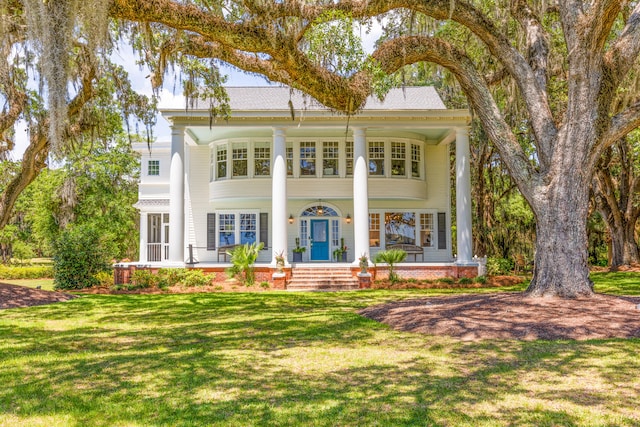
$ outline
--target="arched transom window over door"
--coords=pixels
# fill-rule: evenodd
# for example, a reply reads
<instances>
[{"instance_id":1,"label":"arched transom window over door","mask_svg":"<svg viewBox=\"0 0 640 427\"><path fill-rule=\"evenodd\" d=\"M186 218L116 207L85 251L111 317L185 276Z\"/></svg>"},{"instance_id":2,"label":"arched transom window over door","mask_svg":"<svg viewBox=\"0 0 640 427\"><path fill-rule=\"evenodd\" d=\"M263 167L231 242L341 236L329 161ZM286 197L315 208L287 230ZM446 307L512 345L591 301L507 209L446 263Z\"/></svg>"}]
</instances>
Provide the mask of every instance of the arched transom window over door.
<instances>
[{"instance_id":1,"label":"arched transom window over door","mask_svg":"<svg viewBox=\"0 0 640 427\"><path fill-rule=\"evenodd\" d=\"M300 229L301 245L309 247L309 261L329 261L331 252L339 243L339 214L335 209L319 203L306 209L301 214Z\"/></svg>"}]
</instances>

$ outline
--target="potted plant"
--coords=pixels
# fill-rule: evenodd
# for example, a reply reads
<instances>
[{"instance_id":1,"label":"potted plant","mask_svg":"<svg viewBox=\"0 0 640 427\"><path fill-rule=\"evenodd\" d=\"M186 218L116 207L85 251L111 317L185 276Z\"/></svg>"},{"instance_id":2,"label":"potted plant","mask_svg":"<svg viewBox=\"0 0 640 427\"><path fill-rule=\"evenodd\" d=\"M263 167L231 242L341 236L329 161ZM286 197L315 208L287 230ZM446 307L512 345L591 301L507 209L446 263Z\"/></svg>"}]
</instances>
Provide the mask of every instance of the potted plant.
<instances>
[{"instance_id":1,"label":"potted plant","mask_svg":"<svg viewBox=\"0 0 640 427\"><path fill-rule=\"evenodd\" d=\"M367 256L363 254L359 259L359 266L362 274L366 274L368 272L369 262L368 258Z\"/></svg>"},{"instance_id":2,"label":"potted plant","mask_svg":"<svg viewBox=\"0 0 640 427\"><path fill-rule=\"evenodd\" d=\"M340 238L341 242L340 247L336 248L333 252L333 255L336 261L340 261L345 262L347 261L347 247L344 243L344 238Z\"/></svg>"},{"instance_id":3,"label":"potted plant","mask_svg":"<svg viewBox=\"0 0 640 427\"><path fill-rule=\"evenodd\" d=\"M293 250L293 262L302 262L302 253L306 252L306 247L301 247L300 244L300 238L296 236L295 243L296 241L296 246Z\"/></svg>"}]
</instances>

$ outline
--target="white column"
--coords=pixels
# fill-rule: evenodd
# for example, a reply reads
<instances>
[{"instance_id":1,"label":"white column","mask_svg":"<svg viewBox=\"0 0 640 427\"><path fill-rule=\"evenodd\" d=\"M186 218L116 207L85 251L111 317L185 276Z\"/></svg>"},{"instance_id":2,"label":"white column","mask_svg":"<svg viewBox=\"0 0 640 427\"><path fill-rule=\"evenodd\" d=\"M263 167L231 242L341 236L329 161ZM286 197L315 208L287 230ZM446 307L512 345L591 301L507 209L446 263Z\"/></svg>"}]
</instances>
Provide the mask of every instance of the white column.
<instances>
[{"instance_id":1,"label":"white column","mask_svg":"<svg viewBox=\"0 0 640 427\"><path fill-rule=\"evenodd\" d=\"M282 254L285 258L285 264L288 264L287 226L288 222L287 207L287 179L286 156L286 144L285 129L281 128L274 128L273 139L273 157L272 182L272 266L276 266L276 255Z\"/></svg>"},{"instance_id":2,"label":"white column","mask_svg":"<svg viewBox=\"0 0 640 427\"><path fill-rule=\"evenodd\" d=\"M456 131L456 214L457 228L457 264L467 264L472 263L472 230L471 197L469 138L467 128L458 128Z\"/></svg>"},{"instance_id":3,"label":"white column","mask_svg":"<svg viewBox=\"0 0 640 427\"><path fill-rule=\"evenodd\" d=\"M139 240L140 244L139 251L139 263L146 263L148 260L148 249L147 245L148 231L148 213L144 212L140 212L140 219L139 234L140 232Z\"/></svg>"},{"instance_id":4,"label":"white column","mask_svg":"<svg viewBox=\"0 0 640 427\"><path fill-rule=\"evenodd\" d=\"M359 265L359 259L363 254L370 258L369 249L369 217L368 194L368 170L366 146L366 134L364 128L353 128L354 146L353 192L353 200L354 206L353 213L354 235L354 255L355 259L353 265Z\"/></svg>"},{"instance_id":5,"label":"white column","mask_svg":"<svg viewBox=\"0 0 640 427\"><path fill-rule=\"evenodd\" d=\"M170 173L170 198L169 209L170 213L169 224L169 262L173 264L183 264L185 259L184 256L185 247L184 234L184 215L185 205L184 196L185 192L184 187L184 127L180 126L172 126L171 152Z\"/></svg>"}]
</instances>

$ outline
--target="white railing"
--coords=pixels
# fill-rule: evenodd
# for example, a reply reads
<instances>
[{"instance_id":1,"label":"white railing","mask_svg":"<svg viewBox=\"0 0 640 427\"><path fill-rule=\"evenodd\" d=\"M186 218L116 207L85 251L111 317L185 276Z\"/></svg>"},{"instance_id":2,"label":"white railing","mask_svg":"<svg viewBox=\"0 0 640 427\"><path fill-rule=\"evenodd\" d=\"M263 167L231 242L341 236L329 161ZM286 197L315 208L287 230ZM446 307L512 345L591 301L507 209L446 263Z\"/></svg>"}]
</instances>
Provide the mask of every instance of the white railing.
<instances>
[{"instance_id":1,"label":"white railing","mask_svg":"<svg viewBox=\"0 0 640 427\"><path fill-rule=\"evenodd\" d=\"M147 260L150 262L158 262L162 261L162 243L148 243L147 246Z\"/></svg>"}]
</instances>

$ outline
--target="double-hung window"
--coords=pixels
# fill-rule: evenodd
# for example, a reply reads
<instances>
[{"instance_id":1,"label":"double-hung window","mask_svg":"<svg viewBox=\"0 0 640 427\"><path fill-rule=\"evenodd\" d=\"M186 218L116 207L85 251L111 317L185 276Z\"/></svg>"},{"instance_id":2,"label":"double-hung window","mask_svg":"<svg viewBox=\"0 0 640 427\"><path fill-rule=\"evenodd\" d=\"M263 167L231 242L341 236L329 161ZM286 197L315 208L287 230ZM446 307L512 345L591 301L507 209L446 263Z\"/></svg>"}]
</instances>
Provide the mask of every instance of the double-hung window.
<instances>
[{"instance_id":1,"label":"double-hung window","mask_svg":"<svg viewBox=\"0 0 640 427\"><path fill-rule=\"evenodd\" d=\"M369 143L369 175L380 176L384 176L385 173L384 168L384 141L373 141Z\"/></svg>"},{"instance_id":2,"label":"double-hung window","mask_svg":"<svg viewBox=\"0 0 640 427\"><path fill-rule=\"evenodd\" d=\"M323 176L338 176L339 173L338 164L339 153L338 142L331 141L327 141L323 143Z\"/></svg>"},{"instance_id":3,"label":"double-hung window","mask_svg":"<svg viewBox=\"0 0 640 427\"><path fill-rule=\"evenodd\" d=\"M247 148L246 143L234 143L232 147L232 169L233 177L246 177L248 174L248 152Z\"/></svg>"},{"instance_id":4,"label":"double-hung window","mask_svg":"<svg viewBox=\"0 0 640 427\"><path fill-rule=\"evenodd\" d=\"M222 145L217 147L216 162L216 168L217 170L216 175L216 179L222 179L227 177L227 145Z\"/></svg>"},{"instance_id":5,"label":"double-hung window","mask_svg":"<svg viewBox=\"0 0 640 427\"><path fill-rule=\"evenodd\" d=\"M300 143L300 176L316 176L316 143L313 141L304 141Z\"/></svg>"},{"instance_id":6,"label":"double-hung window","mask_svg":"<svg viewBox=\"0 0 640 427\"><path fill-rule=\"evenodd\" d=\"M270 176L270 165L271 161L270 148L269 143L265 142L260 142L255 144L254 151L254 176Z\"/></svg>"},{"instance_id":7,"label":"double-hung window","mask_svg":"<svg viewBox=\"0 0 640 427\"><path fill-rule=\"evenodd\" d=\"M414 178L421 178L420 168L421 160L421 155L420 146L416 144L411 144L411 176Z\"/></svg>"},{"instance_id":8,"label":"double-hung window","mask_svg":"<svg viewBox=\"0 0 640 427\"><path fill-rule=\"evenodd\" d=\"M405 176L406 152L406 146L404 142L391 142L391 172L392 176Z\"/></svg>"}]
</instances>

